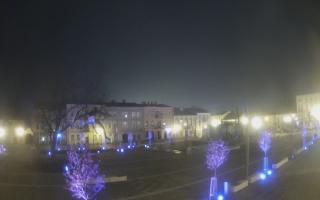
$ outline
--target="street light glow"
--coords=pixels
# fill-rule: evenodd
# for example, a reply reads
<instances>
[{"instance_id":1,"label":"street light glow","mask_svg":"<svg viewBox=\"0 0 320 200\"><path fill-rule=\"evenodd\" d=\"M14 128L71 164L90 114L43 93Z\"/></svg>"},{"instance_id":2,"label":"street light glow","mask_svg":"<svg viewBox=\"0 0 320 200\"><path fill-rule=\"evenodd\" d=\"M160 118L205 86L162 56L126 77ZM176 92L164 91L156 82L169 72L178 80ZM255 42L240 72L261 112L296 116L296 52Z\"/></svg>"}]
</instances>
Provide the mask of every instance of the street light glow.
<instances>
[{"instance_id":1,"label":"street light glow","mask_svg":"<svg viewBox=\"0 0 320 200\"><path fill-rule=\"evenodd\" d=\"M177 124L175 124L173 129L175 133L180 132L182 128L181 125Z\"/></svg>"},{"instance_id":2,"label":"street light glow","mask_svg":"<svg viewBox=\"0 0 320 200\"><path fill-rule=\"evenodd\" d=\"M292 117L288 115L287 115L283 117L283 121L288 124L292 122Z\"/></svg>"},{"instance_id":3,"label":"street light glow","mask_svg":"<svg viewBox=\"0 0 320 200\"><path fill-rule=\"evenodd\" d=\"M217 127L221 125L221 121L218 119L212 119L211 123L212 127L216 128Z\"/></svg>"},{"instance_id":4,"label":"street light glow","mask_svg":"<svg viewBox=\"0 0 320 200\"><path fill-rule=\"evenodd\" d=\"M4 128L0 127L0 138L3 138L5 136L6 132L6 130Z\"/></svg>"},{"instance_id":5,"label":"street light glow","mask_svg":"<svg viewBox=\"0 0 320 200\"><path fill-rule=\"evenodd\" d=\"M252 118L251 123L251 124L254 129L260 129L262 126L262 121L260 117L256 116Z\"/></svg>"},{"instance_id":6,"label":"street light glow","mask_svg":"<svg viewBox=\"0 0 320 200\"><path fill-rule=\"evenodd\" d=\"M16 136L21 137L24 135L24 128L20 127L17 127L15 130Z\"/></svg>"},{"instance_id":7,"label":"street light glow","mask_svg":"<svg viewBox=\"0 0 320 200\"><path fill-rule=\"evenodd\" d=\"M319 121L320 121L320 105L316 105L311 108L311 112L310 112L313 117Z\"/></svg>"},{"instance_id":8,"label":"street light glow","mask_svg":"<svg viewBox=\"0 0 320 200\"><path fill-rule=\"evenodd\" d=\"M240 119L241 124L245 126L249 124L249 118L245 116L242 116Z\"/></svg>"},{"instance_id":9,"label":"street light glow","mask_svg":"<svg viewBox=\"0 0 320 200\"><path fill-rule=\"evenodd\" d=\"M96 131L99 135L102 135L104 132L103 128L99 127L98 128L97 126Z\"/></svg>"}]
</instances>

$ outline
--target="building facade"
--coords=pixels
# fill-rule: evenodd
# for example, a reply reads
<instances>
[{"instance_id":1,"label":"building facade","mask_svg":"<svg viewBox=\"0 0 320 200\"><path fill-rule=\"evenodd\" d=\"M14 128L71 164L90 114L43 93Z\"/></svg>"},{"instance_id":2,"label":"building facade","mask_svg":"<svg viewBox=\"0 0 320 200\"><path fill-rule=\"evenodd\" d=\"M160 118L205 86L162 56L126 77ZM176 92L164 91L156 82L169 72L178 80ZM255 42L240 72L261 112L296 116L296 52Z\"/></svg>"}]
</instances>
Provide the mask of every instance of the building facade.
<instances>
[{"instance_id":1,"label":"building facade","mask_svg":"<svg viewBox=\"0 0 320 200\"><path fill-rule=\"evenodd\" d=\"M126 103L124 102L120 103L112 102L114 103L109 103L93 105L86 105L87 109L86 113L93 113L90 117L90 114L86 120L77 120L72 127L67 129L65 136L69 145L78 145L85 144L93 147L97 147L105 144L118 145L129 143L142 143L147 141L145 140L165 140L171 137L173 124L173 108L169 106L161 104L149 104ZM74 106L70 104L66 107ZM69 116L72 118L73 114Z\"/></svg>"},{"instance_id":2,"label":"building facade","mask_svg":"<svg viewBox=\"0 0 320 200\"><path fill-rule=\"evenodd\" d=\"M207 136L209 132L209 128L210 120L211 116L210 113L193 113L195 114L179 112L181 113L179 113L175 114L174 119L174 133L175 137L179 138L183 138L183 137L187 139L190 138L201 138Z\"/></svg>"},{"instance_id":3,"label":"building facade","mask_svg":"<svg viewBox=\"0 0 320 200\"><path fill-rule=\"evenodd\" d=\"M311 111L314 106L319 106L320 104L320 93L314 93L312 94L300 95L296 97L297 114L301 125L306 128L309 129L314 129L317 125L318 123L316 119L312 116Z\"/></svg>"}]
</instances>

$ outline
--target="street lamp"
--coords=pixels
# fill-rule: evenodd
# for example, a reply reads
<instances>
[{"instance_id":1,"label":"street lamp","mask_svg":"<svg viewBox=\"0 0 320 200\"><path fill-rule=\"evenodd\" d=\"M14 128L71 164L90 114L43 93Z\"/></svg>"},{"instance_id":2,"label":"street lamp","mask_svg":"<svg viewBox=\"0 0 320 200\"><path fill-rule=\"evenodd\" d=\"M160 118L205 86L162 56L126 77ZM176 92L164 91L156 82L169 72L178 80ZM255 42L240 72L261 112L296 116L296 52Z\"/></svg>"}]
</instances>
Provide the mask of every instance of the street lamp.
<instances>
[{"instance_id":1,"label":"street lamp","mask_svg":"<svg viewBox=\"0 0 320 200\"><path fill-rule=\"evenodd\" d=\"M320 122L320 105L316 105L312 107L311 110L311 114L314 118Z\"/></svg>"},{"instance_id":2,"label":"street lamp","mask_svg":"<svg viewBox=\"0 0 320 200\"><path fill-rule=\"evenodd\" d=\"M24 134L25 132L23 127L17 127L15 130L16 136L20 137L24 136Z\"/></svg>"},{"instance_id":3,"label":"street lamp","mask_svg":"<svg viewBox=\"0 0 320 200\"><path fill-rule=\"evenodd\" d=\"M244 128L244 131L247 137L246 138L246 176L248 180L248 184L249 182L249 168L250 156L249 152L250 154L250 136L248 132L248 126L250 122L250 119L246 116L242 116L240 119L240 121Z\"/></svg>"},{"instance_id":4,"label":"street lamp","mask_svg":"<svg viewBox=\"0 0 320 200\"><path fill-rule=\"evenodd\" d=\"M289 124L292 122L292 117L289 115L287 115L283 117L283 119L284 123Z\"/></svg>"},{"instance_id":5,"label":"street lamp","mask_svg":"<svg viewBox=\"0 0 320 200\"><path fill-rule=\"evenodd\" d=\"M243 126L247 126L248 125L250 121L248 117L244 116L243 115L240 119L241 123Z\"/></svg>"},{"instance_id":6,"label":"street lamp","mask_svg":"<svg viewBox=\"0 0 320 200\"><path fill-rule=\"evenodd\" d=\"M251 121L251 126L256 130L260 129L262 127L263 123L261 118L257 116L256 116L252 118Z\"/></svg>"},{"instance_id":7,"label":"street lamp","mask_svg":"<svg viewBox=\"0 0 320 200\"><path fill-rule=\"evenodd\" d=\"M97 134L102 135L104 132L103 128L99 127L98 127L94 130L96 130Z\"/></svg>"},{"instance_id":8,"label":"street lamp","mask_svg":"<svg viewBox=\"0 0 320 200\"><path fill-rule=\"evenodd\" d=\"M0 138L4 138L6 133L6 130L4 128L0 127Z\"/></svg>"},{"instance_id":9,"label":"street lamp","mask_svg":"<svg viewBox=\"0 0 320 200\"><path fill-rule=\"evenodd\" d=\"M216 128L221 125L221 120L217 119L212 119L211 123L212 127Z\"/></svg>"}]
</instances>

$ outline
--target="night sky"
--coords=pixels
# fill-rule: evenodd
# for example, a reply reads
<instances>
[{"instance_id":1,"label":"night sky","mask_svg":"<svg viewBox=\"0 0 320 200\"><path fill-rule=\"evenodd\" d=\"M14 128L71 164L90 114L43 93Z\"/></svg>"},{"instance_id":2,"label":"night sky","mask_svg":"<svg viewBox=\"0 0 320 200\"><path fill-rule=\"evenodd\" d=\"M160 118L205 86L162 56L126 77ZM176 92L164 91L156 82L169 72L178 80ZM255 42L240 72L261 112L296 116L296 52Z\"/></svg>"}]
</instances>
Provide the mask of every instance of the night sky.
<instances>
[{"instance_id":1,"label":"night sky","mask_svg":"<svg viewBox=\"0 0 320 200\"><path fill-rule=\"evenodd\" d=\"M186 106L195 105L214 111L237 108L255 111L286 111L295 109L295 95L320 90L320 7L318 1L270 0L261 1L257 0L243 1L236 0L184 1L165 0L89 1L10 1L0 2L0 69L0 113L21 113L43 99L54 99L60 91L79 90L78 95L90 97L90 89L107 94L107 99L134 101L155 101L175 106Z\"/></svg>"}]
</instances>

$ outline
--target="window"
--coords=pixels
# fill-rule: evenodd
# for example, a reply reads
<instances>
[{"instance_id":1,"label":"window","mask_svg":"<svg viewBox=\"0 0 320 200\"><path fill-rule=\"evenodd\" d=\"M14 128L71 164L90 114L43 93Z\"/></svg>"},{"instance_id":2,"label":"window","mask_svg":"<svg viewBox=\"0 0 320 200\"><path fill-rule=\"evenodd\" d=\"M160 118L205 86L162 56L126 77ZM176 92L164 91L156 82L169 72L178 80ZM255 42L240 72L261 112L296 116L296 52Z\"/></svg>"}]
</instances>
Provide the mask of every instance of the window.
<instances>
[{"instance_id":1,"label":"window","mask_svg":"<svg viewBox=\"0 0 320 200\"><path fill-rule=\"evenodd\" d=\"M71 135L71 144L74 144L75 143L74 138L75 138L74 135Z\"/></svg>"}]
</instances>

